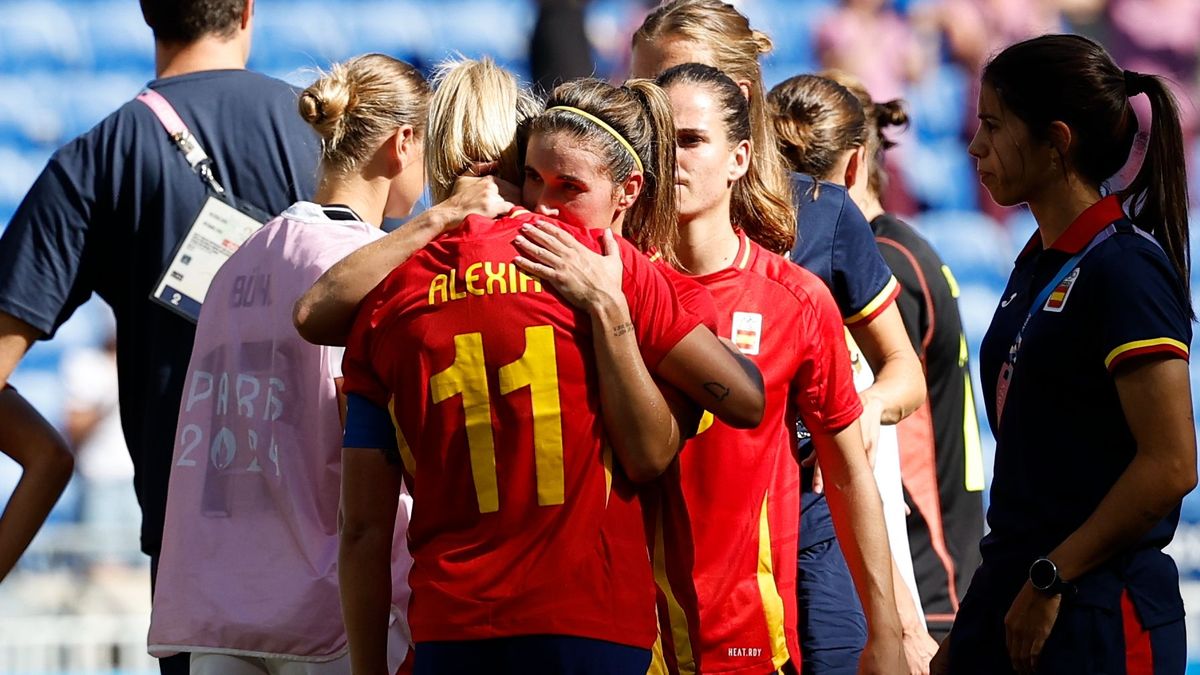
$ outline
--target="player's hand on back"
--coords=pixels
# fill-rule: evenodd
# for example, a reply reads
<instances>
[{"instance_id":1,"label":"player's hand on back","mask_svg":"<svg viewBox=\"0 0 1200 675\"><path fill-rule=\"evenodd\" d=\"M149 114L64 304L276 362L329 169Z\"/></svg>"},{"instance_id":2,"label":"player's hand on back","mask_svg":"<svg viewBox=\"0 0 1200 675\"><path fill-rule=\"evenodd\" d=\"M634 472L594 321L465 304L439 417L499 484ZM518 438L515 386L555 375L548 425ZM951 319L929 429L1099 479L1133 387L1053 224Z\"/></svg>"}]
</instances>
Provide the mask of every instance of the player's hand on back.
<instances>
[{"instance_id":1,"label":"player's hand on back","mask_svg":"<svg viewBox=\"0 0 1200 675\"><path fill-rule=\"evenodd\" d=\"M478 214L487 217L503 216L512 210L520 195L519 189L514 185L492 175L484 175L490 170L487 165L476 165L471 171L456 180L451 195L444 203L444 207L452 210L456 217L450 219L446 226L446 231L456 228L466 216Z\"/></svg>"},{"instance_id":2,"label":"player's hand on back","mask_svg":"<svg viewBox=\"0 0 1200 675\"><path fill-rule=\"evenodd\" d=\"M519 268L549 284L574 306L593 313L615 305L623 307L626 303L622 288L623 266L615 236L608 229L603 232L603 253L596 253L562 229L545 221L539 221L534 225L526 225L514 242L521 254L514 261Z\"/></svg>"}]
</instances>

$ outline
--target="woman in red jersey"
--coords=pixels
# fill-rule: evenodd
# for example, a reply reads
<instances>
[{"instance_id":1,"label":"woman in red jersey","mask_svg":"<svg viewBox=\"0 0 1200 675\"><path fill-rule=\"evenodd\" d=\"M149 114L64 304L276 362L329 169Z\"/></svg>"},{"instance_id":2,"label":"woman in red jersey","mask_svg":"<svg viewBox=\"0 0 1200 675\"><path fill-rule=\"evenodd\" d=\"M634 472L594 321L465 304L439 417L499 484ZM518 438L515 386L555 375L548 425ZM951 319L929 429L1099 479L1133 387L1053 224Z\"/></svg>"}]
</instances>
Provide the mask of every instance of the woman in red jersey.
<instances>
[{"instance_id":1,"label":"woman in red jersey","mask_svg":"<svg viewBox=\"0 0 1200 675\"><path fill-rule=\"evenodd\" d=\"M820 277L831 290L847 328L874 373L875 382L859 394L865 408L861 421L866 449L872 453L881 424L893 425L920 406L925 395L920 363L907 339L895 301L899 286L877 250L868 224L843 189L788 171L780 155L770 120L759 58L773 50L771 38L750 26L749 20L732 5L720 0L671 0L652 10L632 39L632 75L650 78L675 65L694 61L716 67L732 77L748 100L753 152L751 169L734 191L755 195L755 200L741 202L759 209L746 215L762 221L767 248L791 248L791 260ZM816 675L845 675L853 673L870 627L854 598L854 584L836 538L828 505L810 468L803 476L798 585L800 634L805 655L804 672ZM735 199L734 220L744 220ZM804 441L801 452L811 457L811 445Z\"/></svg>"},{"instance_id":2,"label":"woman in red jersey","mask_svg":"<svg viewBox=\"0 0 1200 675\"><path fill-rule=\"evenodd\" d=\"M832 71L824 76L798 75L778 84L769 94L782 149L796 169L843 186L868 218L880 251L900 282L901 293L897 300L910 340L922 359L929 393L928 403L896 426L905 492L912 513L906 518L916 585L932 636L947 633L970 576L979 563L978 540L983 534L983 467L967 348L959 312L957 281L934 249L911 226L884 210L880 200L886 178L882 152L893 144L884 136L883 127L907 125L907 115L900 101L875 103L856 77ZM936 652L936 642L921 640L924 663Z\"/></svg>"},{"instance_id":3,"label":"woman in red jersey","mask_svg":"<svg viewBox=\"0 0 1200 675\"><path fill-rule=\"evenodd\" d=\"M748 105L734 81L712 67L689 63L669 70L659 77L671 100L676 127L677 151L676 191L680 202L676 264L711 293L719 309L719 330L762 369L766 385L767 408L763 423L752 430L735 430L722 423L705 424L654 491L654 554L664 659L657 665L671 673L773 673L785 665L798 672L800 656L794 631L788 630L787 617L795 614L795 558L799 503L795 423L802 419L810 430L830 484L829 497L859 591L876 631L863 657L860 673L895 673L904 664L878 493L868 465L857 420L863 408L854 389L842 326L833 299L818 278L754 241L763 231L756 220L732 222L734 186L746 173L752 153ZM555 268L558 286L589 286L594 279L569 262L570 252L587 259L588 253L561 233L529 235L541 246L521 245L523 251Z\"/></svg>"},{"instance_id":4,"label":"woman in red jersey","mask_svg":"<svg viewBox=\"0 0 1200 675\"><path fill-rule=\"evenodd\" d=\"M604 287L570 298L587 310L582 313L513 265L513 239L538 217L520 210L498 220L473 217L399 266L366 298L349 341L345 369L349 404L345 445L343 579L358 579L344 601L348 624L364 627L350 636L356 672L379 672L380 659L378 591L370 594L371 579L387 580L389 515L403 475L415 500L409 547L414 557L410 619L416 644L415 672L645 673L655 632L653 594L642 515L631 481L655 476L674 458L680 435L650 372L700 400L743 397L730 383L746 375L699 319L683 309L670 283L628 243L590 225L620 226L643 194L659 206L646 220L660 225L675 217L673 194L660 189L672 182L673 146L653 142L673 135L666 97L650 82L625 90L589 80L569 111L595 127L540 135L535 120L529 155L539 154L540 142L571 144L571 155L543 172L554 184L570 175L570 207L556 212L571 235L592 249L612 253ZM610 142L626 155L618 162L609 161ZM595 124L595 115L608 115L610 128ZM761 408L750 419L734 420L744 426L757 423Z\"/></svg>"}]
</instances>

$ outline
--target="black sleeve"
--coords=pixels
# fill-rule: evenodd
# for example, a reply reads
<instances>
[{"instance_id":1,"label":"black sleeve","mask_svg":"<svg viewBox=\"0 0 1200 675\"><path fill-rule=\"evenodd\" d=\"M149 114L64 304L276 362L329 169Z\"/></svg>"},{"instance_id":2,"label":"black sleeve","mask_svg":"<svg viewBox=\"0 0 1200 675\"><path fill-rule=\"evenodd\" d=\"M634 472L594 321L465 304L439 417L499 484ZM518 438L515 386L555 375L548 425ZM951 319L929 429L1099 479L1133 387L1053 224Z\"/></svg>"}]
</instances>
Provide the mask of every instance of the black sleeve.
<instances>
[{"instance_id":1,"label":"black sleeve","mask_svg":"<svg viewBox=\"0 0 1200 675\"><path fill-rule=\"evenodd\" d=\"M899 282L900 292L897 298L897 305L908 336L918 357L924 358L923 344L925 335L929 326L929 300L926 296L926 290L919 272L909 254L900 244L889 241L877 240L880 253Z\"/></svg>"}]
</instances>

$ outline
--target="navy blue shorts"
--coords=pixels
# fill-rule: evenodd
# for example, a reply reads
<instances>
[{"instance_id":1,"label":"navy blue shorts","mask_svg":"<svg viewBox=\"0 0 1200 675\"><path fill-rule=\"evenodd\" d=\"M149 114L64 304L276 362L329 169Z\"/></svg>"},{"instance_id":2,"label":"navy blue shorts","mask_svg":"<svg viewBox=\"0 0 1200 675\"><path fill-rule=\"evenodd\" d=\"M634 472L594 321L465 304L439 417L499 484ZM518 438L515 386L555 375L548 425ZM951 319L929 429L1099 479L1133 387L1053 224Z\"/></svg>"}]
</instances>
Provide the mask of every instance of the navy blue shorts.
<instances>
[{"instance_id":1,"label":"navy blue shorts","mask_svg":"<svg viewBox=\"0 0 1200 675\"><path fill-rule=\"evenodd\" d=\"M1058 617L1040 657L1038 672L1059 675L1180 675L1186 671L1186 640L1181 608L1178 617L1145 622L1128 589L1122 588L1120 580L1114 577L1112 581L1101 579L1095 584L1081 585L1078 595L1063 601ZM954 675L1009 675L1013 673L1005 642L1004 618L1026 578L1025 573L1001 574L986 564L977 571L956 618L950 637L950 672Z\"/></svg>"},{"instance_id":2,"label":"navy blue shorts","mask_svg":"<svg viewBox=\"0 0 1200 675\"><path fill-rule=\"evenodd\" d=\"M476 675L481 672L496 675L646 675L651 659L651 651L600 640L568 636L536 635L483 640L418 643L415 648L414 675Z\"/></svg>"},{"instance_id":3,"label":"navy blue shorts","mask_svg":"<svg viewBox=\"0 0 1200 675\"><path fill-rule=\"evenodd\" d=\"M836 539L830 539L799 549L797 588L799 618L799 633L802 653L801 668L803 675L856 675L859 658L867 640L866 620L847 563Z\"/></svg>"}]
</instances>

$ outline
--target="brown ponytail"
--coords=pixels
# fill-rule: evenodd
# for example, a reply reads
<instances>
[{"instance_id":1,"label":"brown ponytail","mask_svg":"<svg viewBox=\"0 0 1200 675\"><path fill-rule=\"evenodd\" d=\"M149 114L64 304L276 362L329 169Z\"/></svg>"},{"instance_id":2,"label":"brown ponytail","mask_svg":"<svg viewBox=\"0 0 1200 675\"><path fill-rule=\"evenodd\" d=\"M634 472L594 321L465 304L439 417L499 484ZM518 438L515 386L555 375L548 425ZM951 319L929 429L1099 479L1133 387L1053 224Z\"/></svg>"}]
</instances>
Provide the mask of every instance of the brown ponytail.
<instances>
[{"instance_id":1,"label":"brown ponytail","mask_svg":"<svg viewBox=\"0 0 1200 675\"><path fill-rule=\"evenodd\" d=\"M1186 289L1190 287L1190 256L1187 206L1188 192L1182 136L1177 103L1161 76L1125 72L1133 89L1126 92L1131 96L1143 93L1149 98L1151 109L1151 127L1144 160L1135 178L1120 194L1121 200L1127 204L1134 222L1144 230L1152 232L1166 253Z\"/></svg>"},{"instance_id":2,"label":"brown ponytail","mask_svg":"<svg viewBox=\"0 0 1200 675\"><path fill-rule=\"evenodd\" d=\"M873 101L862 82L855 76L836 69L821 71L820 76L834 81L841 85L857 99L864 110L867 127L867 151L871 159L868 180L868 188L878 199L886 189L888 176L885 171L884 152L897 144L885 134L885 129L892 127L908 128L909 118L903 100L893 100L881 103Z\"/></svg>"},{"instance_id":3,"label":"brown ponytail","mask_svg":"<svg viewBox=\"0 0 1200 675\"><path fill-rule=\"evenodd\" d=\"M866 145L868 138L867 119L861 104L850 92L834 81L814 75L799 75L788 79L774 87L768 95L774 125L782 154L791 164L793 170L810 175L817 179L830 180L839 160L846 151Z\"/></svg>"},{"instance_id":4,"label":"brown ponytail","mask_svg":"<svg viewBox=\"0 0 1200 675\"><path fill-rule=\"evenodd\" d=\"M641 195L629 210L628 220L635 225L631 228L631 240L644 250L654 247L660 250L666 260L672 264L677 262L674 249L677 237L678 221L677 195L674 188L675 158L675 130L670 102L665 92L650 79L634 79L626 82L622 89L628 89L638 100L645 112L651 128L649 153L652 157L650 162L644 162L648 175Z\"/></svg>"},{"instance_id":5,"label":"brown ponytail","mask_svg":"<svg viewBox=\"0 0 1200 675\"><path fill-rule=\"evenodd\" d=\"M982 81L993 88L1005 107L1022 120L1036 139L1044 140L1053 121L1061 121L1072 130L1072 142L1067 161L1080 177L1099 189L1127 163L1139 126L1130 98L1145 93L1150 100L1153 119L1146 155L1136 178L1119 194L1136 225L1152 234L1166 253L1185 291L1189 286L1190 271L1185 160L1177 104L1161 77L1121 70L1099 44L1077 35L1045 35L1012 45L993 58L984 68Z\"/></svg>"},{"instance_id":6,"label":"brown ponytail","mask_svg":"<svg viewBox=\"0 0 1200 675\"><path fill-rule=\"evenodd\" d=\"M634 150L641 164L644 181L642 192L627 214L626 236L641 250L657 249L669 263L674 264L678 214L674 184L675 156L675 132L669 100L664 92L650 80L633 80L618 88L597 79L587 78L564 83L554 90L545 106L546 110L531 121L529 134L564 133L586 142L604 160L614 184L622 184L638 167L634 159L618 139L600 126L580 115L556 107L575 108L599 119L618 133Z\"/></svg>"}]
</instances>

